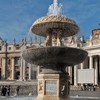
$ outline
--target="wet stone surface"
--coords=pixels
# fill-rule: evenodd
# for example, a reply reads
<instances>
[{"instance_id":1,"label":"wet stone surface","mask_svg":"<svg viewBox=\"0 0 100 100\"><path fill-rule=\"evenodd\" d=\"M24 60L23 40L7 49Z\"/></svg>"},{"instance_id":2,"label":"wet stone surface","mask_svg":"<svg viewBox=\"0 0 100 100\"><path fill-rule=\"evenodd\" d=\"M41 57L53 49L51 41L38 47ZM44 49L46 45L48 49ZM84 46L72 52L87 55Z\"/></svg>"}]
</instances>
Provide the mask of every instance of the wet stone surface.
<instances>
[{"instance_id":1,"label":"wet stone surface","mask_svg":"<svg viewBox=\"0 0 100 100\"><path fill-rule=\"evenodd\" d=\"M87 52L81 49L76 48L64 47L41 47L37 48L29 48L25 50L24 50L22 55L25 60L30 63L33 63L37 65L48 67L49 63L50 64L57 66L60 65L58 66L62 66L75 65L81 63L86 57L87 56Z\"/></svg>"}]
</instances>

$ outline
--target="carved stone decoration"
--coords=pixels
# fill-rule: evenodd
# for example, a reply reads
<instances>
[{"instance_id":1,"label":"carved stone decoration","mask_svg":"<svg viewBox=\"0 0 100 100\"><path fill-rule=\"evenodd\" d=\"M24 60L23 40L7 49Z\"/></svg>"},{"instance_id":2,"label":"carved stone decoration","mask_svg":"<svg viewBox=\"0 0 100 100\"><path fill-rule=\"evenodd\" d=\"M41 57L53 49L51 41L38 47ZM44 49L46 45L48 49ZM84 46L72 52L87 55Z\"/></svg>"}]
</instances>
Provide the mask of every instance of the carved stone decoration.
<instances>
[{"instance_id":1,"label":"carved stone decoration","mask_svg":"<svg viewBox=\"0 0 100 100\"><path fill-rule=\"evenodd\" d=\"M48 33L46 38L45 43L46 46L50 46L51 44L51 34Z\"/></svg>"},{"instance_id":2,"label":"carved stone decoration","mask_svg":"<svg viewBox=\"0 0 100 100\"><path fill-rule=\"evenodd\" d=\"M43 81L41 80L39 80L38 87L38 93L41 94L43 93L43 87L44 89L43 85Z\"/></svg>"},{"instance_id":3,"label":"carved stone decoration","mask_svg":"<svg viewBox=\"0 0 100 100\"><path fill-rule=\"evenodd\" d=\"M70 87L69 77L67 73L64 75L64 73L61 77L60 86L60 96L63 98L67 97L68 95L69 97Z\"/></svg>"},{"instance_id":4,"label":"carved stone decoration","mask_svg":"<svg viewBox=\"0 0 100 100\"><path fill-rule=\"evenodd\" d=\"M53 33L52 38L52 45L55 46L56 46L57 42L57 34L55 33Z\"/></svg>"},{"instance_id":5,"label":"carved stone decoration","mask_svg":"<svg viewBox=\"0 0 100 100\"><path fill-rule=\"evenodd\" d=\"M65 16L59 15L52 15L50 16L45 16L40 18L33 23L31 30L32 32L38 35L43 36L45 37L47 34L47 30L50 29L61 29L63 32L62 37L65 37L74 35L78 33L80 29L79 28L75 21Z\"/></svg>"},{"instance_id":6,"label":"carved stone decoration","mask_svg":"<svg viewBox=\"0 0 100 100\"><path fill-rule=\"evenodd\" d=\"M61 39L62 41L62 32L63 31L59 30L57 36L57 46L61 46L62 44Z\"/></svg>"}]
</instances>

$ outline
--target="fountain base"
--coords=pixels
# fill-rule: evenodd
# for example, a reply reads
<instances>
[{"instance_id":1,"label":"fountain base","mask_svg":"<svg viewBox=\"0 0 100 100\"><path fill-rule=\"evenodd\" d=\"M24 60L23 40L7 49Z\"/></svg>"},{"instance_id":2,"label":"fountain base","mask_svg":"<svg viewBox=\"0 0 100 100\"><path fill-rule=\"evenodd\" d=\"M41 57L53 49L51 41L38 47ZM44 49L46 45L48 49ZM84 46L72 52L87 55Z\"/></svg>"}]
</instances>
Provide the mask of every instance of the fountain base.
<instances>
[{"instance_id":1,"label":"fountain base","mask_svg":"<svg viewBox=\"0 0 100 100\"><path fill-rule=\"evenodd\" d=\"M68 100L69 96L70 86L69 80L69 76L68 73L63 73L61 74L39 74L38 77L38 95L37 100Z\"/></svg>"}]
</instances>

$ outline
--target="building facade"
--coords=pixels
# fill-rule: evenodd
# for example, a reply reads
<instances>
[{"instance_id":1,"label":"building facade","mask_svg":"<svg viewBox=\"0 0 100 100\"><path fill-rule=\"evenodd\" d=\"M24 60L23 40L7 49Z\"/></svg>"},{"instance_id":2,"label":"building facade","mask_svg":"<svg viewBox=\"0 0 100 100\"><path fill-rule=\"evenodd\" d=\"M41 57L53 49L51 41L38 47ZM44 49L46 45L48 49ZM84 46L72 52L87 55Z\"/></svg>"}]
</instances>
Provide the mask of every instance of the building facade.
<instances>
[{"instance_id":1,"label":"building facade","mask_svg":"<svg viewBox=\"0 0 100 100\"><path fill-rule=\"evenodd\" d=\"M92 32L92 34L89 40L85 41L84 38L77 35L78 36L68 37L70 38L65 38L61 41L63 41L63 45L66 46L74 47L83 49L87 51L88 52L88 56L83 63L70 67L67 66L66 70L69 74L70 76L71 84L75 86L81 85L85 83L89 83L100 86L100 29L94 29ZM32 46L34 47L44 45L42 44L41 43L41 39L38 39L38 42L35 36L34 41L33 43L31 38L29 43L28 41L27 43L26 39L23 39L21 43L17 43L16 44L15 39L12 44L7 42L0 38L0 80L18 80L22 81L27 80L36 80L37 72L37 67L35 65L27 63L22 57L22 51L26 48ZM82 77L79 76L83 75L82 76ZM82 81L83 79L85 81ZM81 72L82 74L79 73ZM84 77L85 79L82 78ZM80 80L81 78L82 80ZM33 66L35 67L32 67Z\"/></svg>"},{"instance_id":2,"label":"building facade","mask_svg":"<svg viewBox=\"0 0 100 100\"><path fill-rule=\"evenodd\" d=\"M22 81L27 80L32 80L36 79L37 69L37 67L35 65L31 64L30 64L26 62L25 61L22 56L22 53L23 49L27 48L28 47L34 45L32 46L39 45L35 43L33 44L31 42L27 43L25 38L21 43L15 43L15 40L12 44L10 43L5 42L7 41L2 41L4 40L0 38L0 80L18 80ZM32 67L33 66L35 67Z\"/></svg>"},{"instance_id":3,"label":"building facade","mask_svg":"<svg viewBox=\"0 0 100 100\"><path fill-rule=\"evenodd\" d=\"M85 42L82 38L79 40L83 40L80 42L75 43L77 44L77 47L79 47L87 51L88 52L88 56L83 63L79 64L80 65L76 65L73 67L72 65L71 69L69 66L68 71L70 75L72 85L76 86L86 84L92 84L97 86L100 87L100 29L94 29L93 31L92 29L92 34L90 38L90 39Z\"/></svg>"}]
</instances>

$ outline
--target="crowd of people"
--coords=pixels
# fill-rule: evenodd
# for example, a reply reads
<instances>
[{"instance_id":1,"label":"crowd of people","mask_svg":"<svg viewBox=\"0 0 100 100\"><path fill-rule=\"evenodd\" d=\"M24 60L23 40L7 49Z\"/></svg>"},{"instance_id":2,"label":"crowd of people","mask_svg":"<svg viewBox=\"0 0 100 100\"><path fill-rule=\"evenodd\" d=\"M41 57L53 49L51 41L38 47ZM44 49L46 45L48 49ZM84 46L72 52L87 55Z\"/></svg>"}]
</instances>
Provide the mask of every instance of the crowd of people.
<instances>
[{"instance_id":1,"label":"crowd of people","mask_svg":"<svg viewBox=\"0 0 100 100\"><path fill-rule=\"evenodd\" d=\"M95 91L97 86L92 84L83 84L83 87L82 85L81 90L86 90L91 91Z\"/></svg>"},{"instance_id":2,"label":"crowd of people","mask_svg":"<svg viewBox=\"0 0 100 100\"><path fill-rule=\"evenodd\" d=\"M1 86L1 96L10 96L11 91L11 87L9 86ZM19 86L17 86L16 89L16 95L20 94L19 93Z\"/></svg>"}]
</instances>

